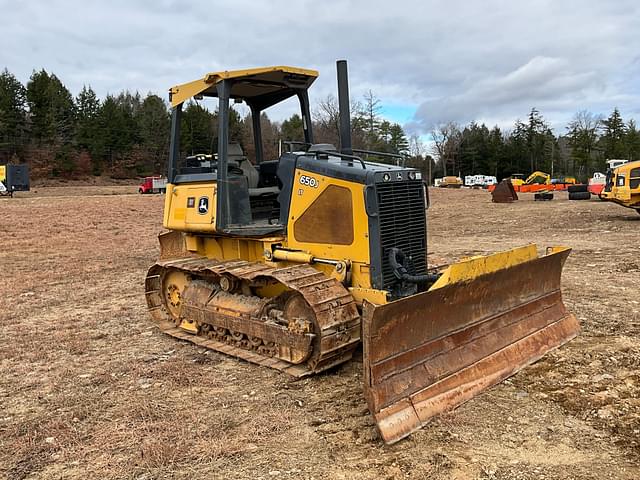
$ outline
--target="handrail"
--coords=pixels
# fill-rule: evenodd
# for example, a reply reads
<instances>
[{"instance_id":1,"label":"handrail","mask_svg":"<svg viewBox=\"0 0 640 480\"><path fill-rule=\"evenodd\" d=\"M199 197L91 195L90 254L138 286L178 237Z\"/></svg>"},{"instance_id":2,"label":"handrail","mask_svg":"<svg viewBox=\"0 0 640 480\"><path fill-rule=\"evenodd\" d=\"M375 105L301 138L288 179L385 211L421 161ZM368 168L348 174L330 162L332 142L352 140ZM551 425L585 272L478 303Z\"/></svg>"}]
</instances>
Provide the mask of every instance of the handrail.
<instances>
[{"instance_id":1,"label":"handrail","mask_svg":"<svg viewBox=\"0 0 640 480\"><path fill-rule=\"evenodd\" d=\"M353 149L354 152L361 153L366 155L387 156L385 157L397 158L402 160L402 167L404 167L406 162L406 156L400 154L383 152L375 151L360 149Z\"/></svg>"},{"instance_id":2,"label":"handrail","mask_svg":"<svg viewBox=\"0 0 640 480\"><path fill-rule=\"evenodd\" d=\"M373 155L383 156L387 156L391 157L404 159L405 158L403 155L399 154L383 152L375 151L360 149L355 149L354 147L353 151L355 152Z\"/></svg>"},{"instance_id":3,"label":"handrail","mask_svg":"<svg viewBox=\"0 0 640 480\"><path fill-rule=\"evenodd\" d=\"M308 147L310 147L312 144L306 142L298 141L293 141L285 140L287 141L282 141L282 144L288 146L288 147L292 147L295 145L300 145Z\"/></svg>"},{"instance_id":4,"label":"handrail","mask_svg":"<svg viewBox=\"0 0 640 480\"><path fill-rule=\"evenodd\" d=\"M360 157L353 155L346 154L334 151L317 150L313 152L317 158L319 154L330 156L337 156L337 157L359 161L363 168L366 169L366 165L364 161Z\"/></svg>"}]
</instances>

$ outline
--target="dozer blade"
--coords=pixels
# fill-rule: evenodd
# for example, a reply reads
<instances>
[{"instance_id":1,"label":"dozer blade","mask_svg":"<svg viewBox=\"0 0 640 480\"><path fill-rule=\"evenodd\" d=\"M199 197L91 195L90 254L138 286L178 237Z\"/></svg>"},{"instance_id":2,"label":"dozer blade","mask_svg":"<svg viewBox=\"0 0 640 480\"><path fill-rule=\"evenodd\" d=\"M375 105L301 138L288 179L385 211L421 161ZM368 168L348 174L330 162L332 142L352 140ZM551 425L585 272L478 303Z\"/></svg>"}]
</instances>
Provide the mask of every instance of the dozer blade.
<instances>
[{"instance_id":1,"label":"dozer blade","mask_svg":"<svg viewBox=\"0 0 640 480\"><path fill-rule=\"evenodd\" d=\"M485 257L474 257L450 266L429 291L379 306L368 303L363 306L363 333L365 396L385 443L394 443L421 427L434 416L454 408L516 372L577 335L580 327L576 317L567 311L562 301L560 286L562 267L571 249L560 247L549 249L547 255L538 258L535 244Z\"/></svg>"},{"instance_id":2,"label":"dozer blade","mask_svg":"<svg viewBox=\"0 0 640 480\"><path fill-rule=\"evenodd\" d=\"M492 195L492 201L495 203L507 203L512 202L519 199L513 185L508 179L503 179L495 188L491 193Z\"/></svg>"}]
</instances>

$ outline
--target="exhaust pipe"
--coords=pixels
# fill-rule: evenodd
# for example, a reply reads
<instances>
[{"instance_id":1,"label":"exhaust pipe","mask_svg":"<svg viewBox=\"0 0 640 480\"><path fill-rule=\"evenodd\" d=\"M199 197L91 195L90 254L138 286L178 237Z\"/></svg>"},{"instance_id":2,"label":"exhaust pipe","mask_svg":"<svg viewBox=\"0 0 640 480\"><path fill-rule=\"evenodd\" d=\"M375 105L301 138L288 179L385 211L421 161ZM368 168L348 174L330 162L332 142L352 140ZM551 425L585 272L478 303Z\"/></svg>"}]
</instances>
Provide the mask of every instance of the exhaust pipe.
<instances>
[{"instance_id":1,"label":"exhaust pipe","mask_svg":"<svg viewBox=\"0 0 640 480\"><path fill-rule=\"evenodd\" d=\"M349 95L348 81L347 60L339 60L336 62L337 68L338 100L339 106L339 113L340 129L339 133L340 139L340 153L347 155L353 155L351 133Z\"/></svg>"}]
</instances>

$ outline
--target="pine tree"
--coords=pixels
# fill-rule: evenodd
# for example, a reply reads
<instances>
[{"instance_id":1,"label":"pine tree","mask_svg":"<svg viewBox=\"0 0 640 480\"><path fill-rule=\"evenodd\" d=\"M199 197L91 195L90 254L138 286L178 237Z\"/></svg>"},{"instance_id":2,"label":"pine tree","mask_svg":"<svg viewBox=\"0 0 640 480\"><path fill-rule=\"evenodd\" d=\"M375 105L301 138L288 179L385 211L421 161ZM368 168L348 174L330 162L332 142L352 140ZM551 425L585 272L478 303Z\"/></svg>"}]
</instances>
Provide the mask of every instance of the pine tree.
<instances>
[{"instance_id":1,"label":"pine tree","mask_svg":"<svg viewBox=\"0 0 640 480\"><path fill-rule=\"evenodd\" d=\"M489 139L490 133L485 124L479 125L473 122L462 131L460 146L459 161L459 169L462 175L475 174L486 174L490 170L489 163L490 156L489 147Z\"/></svg>"},{"instance_id":2,"label":"pine tree","mask_svg":"<svg viewBox=\"0 0 640 480\"><path fill-rule=\"evenodd\" d=\"M530 160L530 171L532 172L541 168L546 169L548 162L545 160L550 160L548 156L548 143L551 132L546 122L538 110L534 107L530 111L528 124L526 126L526 137L529 160Z\"/></svg>"},{"instance_id":3,"label":"pine tree","mask_svg":"<svg viewBox=\"0 0 640 480\"><path fill-rule=\"evenodd\" d=\"M609 117L605 120L602 121L603 129L603 133L601 140L603 150L606 159L620 159L625 158L625 148L624 144L625 130L625 125L623 120L617 107L616 107Z\"/></svg>"},{"instance_id":4,"label":"pine tree","mask_svg":"<svg viewBox=\"0 0 640 480\"><path fill-rule=\"evenodd\" d=\"M302 118L298 114L294 114L289 118L283 121L281 128L281 135L283 140L288 141L295 141L304 142L304 134Z\"/></svg>"},{"instance_id":5,"label":"pine tree","mask_svg":"<svg viewBox=\"0 0 640 480\"><path fill-rule=\"evenodd\" d=\"M69 91L55 75L49 75L44 69L38 72L33 72L27 85L26 94L30 117L32 138L40 144L44 143L69 144L73 137L75 114L75 107L73 97Z\"/></svg>"},{"instance_id":6,"label":"pine tree","mask_svg":"<svg viewBox=\"0 0 640 480\"><path fill-rule=\"evenodd\" d=\"M391 148L392 153L407 155L409 150L409 143L405 134L402 128L399 124L395 123L390 126L389 133L389 145Z\"/></svg>"},{"instance_id":7,"label":"pine tree","mask_svg":"<svg viewBox=\"0 0 640 480\"><path fill-rule=\"evenodd\" d=\"M98 137L96 141L99 159L107 162L112 174L118 161L124 158L140 140L139 129L133 113L139 108L139 95L132 95L128 92L122 92L118 96L108 95L102 104L98 117Z\"/></svg>"},{"instance_id":8,"label":"pine tree","mask_svg":"<svg viewBox=\"0 0 640 480\"><path fill-rule=\"evenodd\" d=\"M514 174L523 174L529 170L529 164L528 157L529 153L527 143L527 125L518 119L515 123L514 128L507 137L506 142L506 152L508 161L503 167L501 176L506 176Z\"/></svg>"},{"instance_id":9,"label":"pine tree","mask_svg":"<svg viewBox=\"0 0 640 480\"><path fill-rule=\"evenodd\" d=\"M627 156L625 157L632 161L640 159L640 132L637 127L635 120L632 119L627 122L625 137L624 138L624 142Z\"/></svg>"},{"instance_id":10,"label":"pine tree","mask_svg":"<svg viewBox=\"0 0 640 480\"><path fill-rule=\"evenodd\" d=\"M373 137L369 137L369 149L373 150L387 153L391 153L390 143L391 139L392 131L392 124L387 120L381 120L378 124L377 131L375 132ZM366 135L371 135L368 131Z\"/></svg>"},{"instance_id":11,"label":"pine tree","mask_svg":"<svg viewBox=\"0 0 640 480\"><path fill-rule=\"evenodd\" d=\"M102 103L98 116L98 138L96 139L96 149L99 157L94 159L95 168L94 173L102 173L102 160L106 161L113 167L113 161L117 152L117 140L121 126L118 123L118 105L115 99L112 95L108 95Z\"/></svg>"},{"instance_id":12,"label":"pine tree","mask_svg":"<svg viewBox=\"0 0 640 480\"><path fill-rule=\"evenodd\" d=\"M229 110L229 143L236 143L240 144L243 149L246 147L245 142L245 136L246 138L244 121L241 116L232 106ZM217 131L215 135L217 138Z\"/></svg>"},{"instance_id":13,"label":"pine tree","mask_svg":"<svg viewBox=\"0 0 640 480\"><path fill-rule=\"evenodd\" d=\"M217 150L217 144L214 146L214 139L217 138L217 130L215 129L216 117L209 110L194 102L189 102L184 110L182 115L181 138L181 150L189 155L201 153L211 153Z\"/></svg>"},{"instance_id":14,"label":"pine tree","mask_svg":"<svg viewBox=\"0 0 640 480\"><path fill-rule=\"evenodd\" d=\"M128 90L119 94L115 99L118 109L120 136L117 141L119 152L126 152L131 150L133 146L140 143L141 139L139 127L137 120L137 116L142 104L140 95L137 91L132 95Z\"/></svg>"},{"instance_id":15,"label":"pine tree","mask_svg":"<svg viewBox=\"0 0 640 480\"><path fill-rule=\"evenodd\" d=\"M13 155L17 154L24 144L26 128L26 90L19 80L6 69L0 75L0 160L3 156L5 161Z\"/></svg>"},{"instance_id":16,"label":"pine tree","mask_svg":"<svg viewBox=\"0 0 640 480\"><path fill-rule=\"evenodd\" d=\"M496 125L489 133L487 149L487 175L498 176L498 168L504 164L505 156L504 140L503 135L499 127Z\"/></svg>"},{"instance_id":17,"label":"pine tree","mask_svg":"<svg viewBox=\"0 0 640 480\"><path fill-rule=\"evenodd\" d=\"M170 125L170 119L166 104L159 96L152 94L148 94L138 109L135 117L142 147L147 156L145 164L141 170L151 173L166 172L166 163L168 156Z\"/></svg>"},{"instance_id":18,"label":"pine tree","mask_svg":"<svg viewBox=\"0 0 640 480\"><path fill-rule=\"evenodd\" d=\"M76 98L76 123L75 138L77 146L82 149L86 149L95 154L97 148L98 126L98 118L100 111L100 102L91 87L83 86L83 88Z\"/></svg>"},{"instance_id":19,"label":"pine tree","mask_svg":"<svg viewBox=\"0 0 640 480\"><path fill-rule=\"evenodd\" d=\"M51 127L55 140L64 145L68 145L72 142L74 130L75 118L75 104L72 94L53 73L50 77L49 94L50 102L50 115Z\"/></svg>"},{"instance_id":20,"label":"pine tree","mask_svg":"<svg viewBox=\"0 0 640 480\"><path fill-rule=\"evenodd\" d=\"M375 149L380 139L380 129L381 125L380 116L380 109L381 111L380 101L370 89L364 96L364 104L362 108L363 112L363 117L365 129L365 140L367 143L367 149L371 150Z\"/></svg>"},{"instance_id":21,"label":"pine tree","mask_svg":"<svg viewBox=\"0 0 640 480\"><path fill-rule=\"evenodd\" d=\"M49 107L50 103L49 98L49 85L50 81L48 73L44 69L39 72L33 72L27 85L26 92L26 96L29 107L29 113L31 125L31 137L35 140L39 142L50 139L53 133L50 131L49 114Z\"/></svg>"}]
</instances>

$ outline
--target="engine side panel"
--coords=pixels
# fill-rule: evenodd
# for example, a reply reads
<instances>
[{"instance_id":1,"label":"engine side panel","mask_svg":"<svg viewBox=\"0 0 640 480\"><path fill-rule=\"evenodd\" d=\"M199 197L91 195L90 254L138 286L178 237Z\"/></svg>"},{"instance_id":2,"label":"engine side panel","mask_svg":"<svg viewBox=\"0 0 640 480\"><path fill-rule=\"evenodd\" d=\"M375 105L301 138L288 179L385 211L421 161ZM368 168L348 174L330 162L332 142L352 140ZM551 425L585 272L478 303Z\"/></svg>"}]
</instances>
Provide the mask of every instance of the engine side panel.
<instances>
[{"instance_id":1,"label":"engine side panel","mask_svg":"<svg viewBox=\"0 0 640 480\"><path fill-rule=\"evenodd\" d=\"M352 285L358 287L370 288L369 257L369 241L368 218L365 208L363 184L308 171L299 168L294 172L293 186L287 222L287 247L306 251L317 257L338 260L350 260L352 264Z\"/></svg>"},{"instance_id":2,"label":"engine side panel","mask_svg":"<svg viewBox=\"0 0 640 480\"><path fill-rule=\"evenodd\" d=\"M164 212L163 226L170 230L209 233L216 231L216 210L217 188L215 183L190 183L178 185L167 184Z\"/></svg>"}]
</instances>

